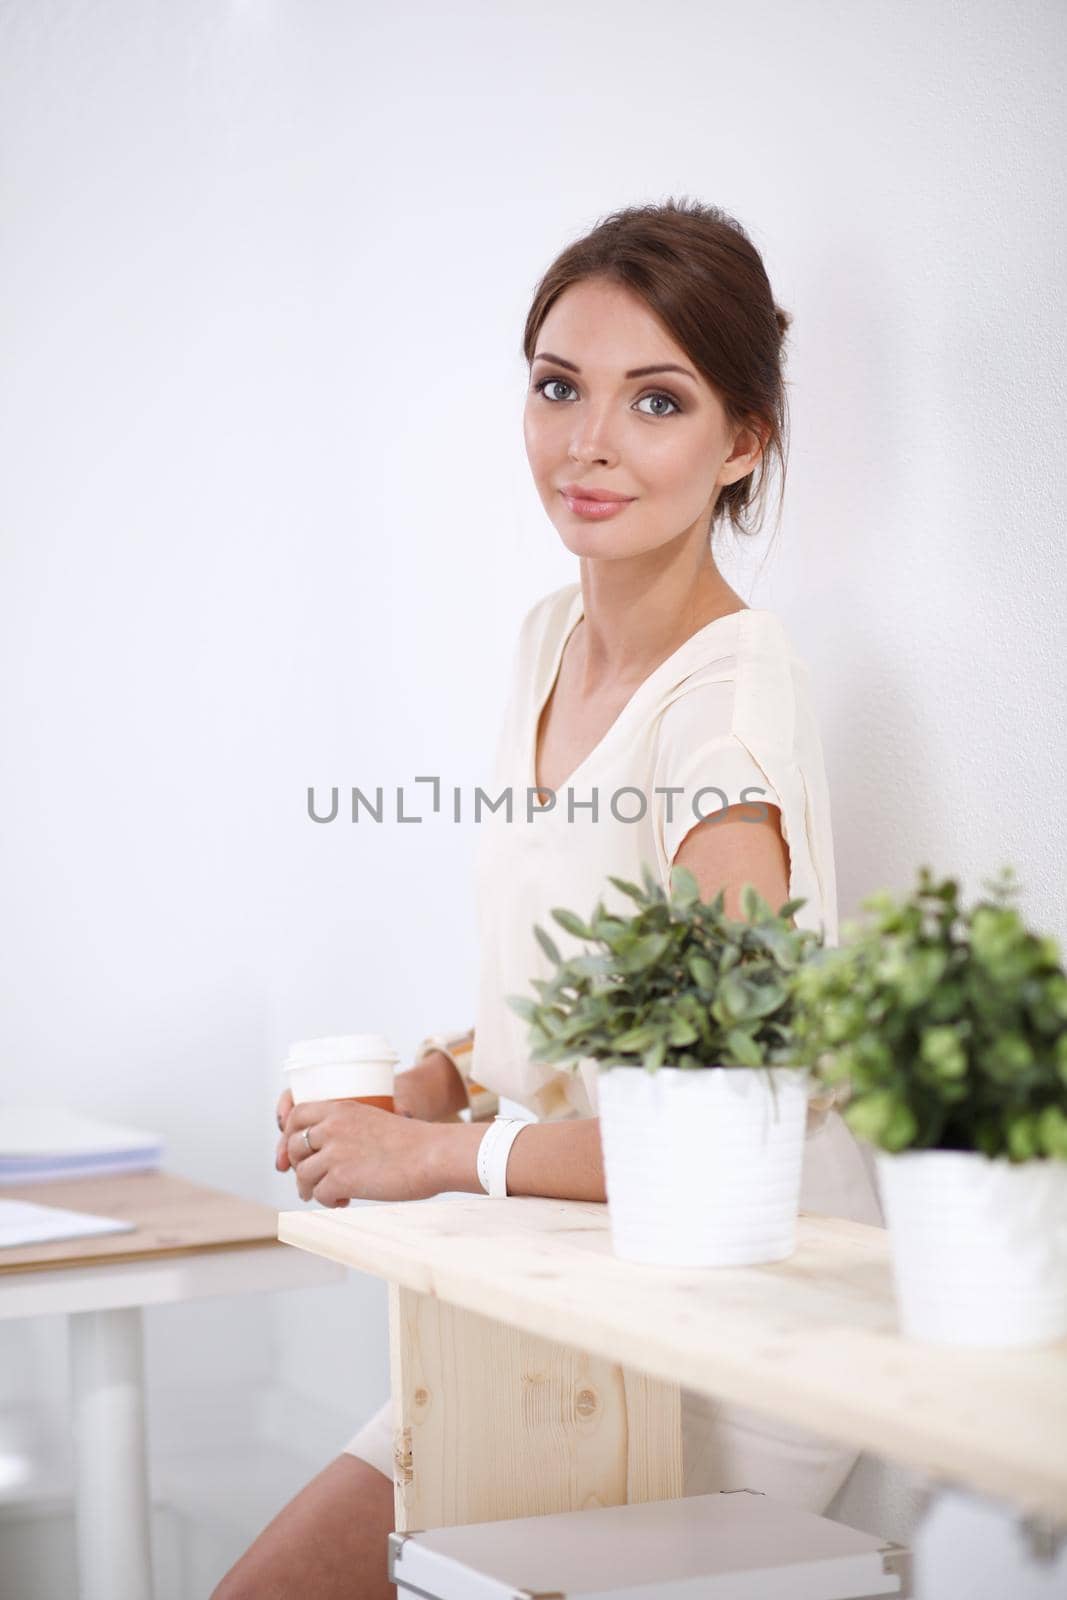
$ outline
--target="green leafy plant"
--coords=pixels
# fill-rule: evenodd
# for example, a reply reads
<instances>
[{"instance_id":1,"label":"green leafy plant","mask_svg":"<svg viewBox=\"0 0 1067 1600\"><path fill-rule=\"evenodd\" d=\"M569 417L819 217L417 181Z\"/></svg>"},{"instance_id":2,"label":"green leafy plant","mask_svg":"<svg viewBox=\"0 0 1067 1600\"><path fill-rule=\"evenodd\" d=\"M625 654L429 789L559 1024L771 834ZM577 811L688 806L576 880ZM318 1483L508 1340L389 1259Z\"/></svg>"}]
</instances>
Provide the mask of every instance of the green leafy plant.
<instances>
[{"instance_id":1,"label":"green leafy plant","mask_svg":"<svg viewBox=\"0 0 1067 1600\"><path fill-rule=\"evenodd\" d=\"M750 883L741 890L741 907L746 921L725 917L723 891L712 902L701 902L698 882L686 868L674 868L669 896L642 863L644 888L613 876L607 880L636 904L636 912L626 917L609 914L600 900L587 922L568 909L553 908L551 914L560 927L593 948L565 960L549 935L537 925L532 931L556 970L552 978L530 980L540 999L507 995L507 1003L530 1023L529 1042L534 1060L574 1064L582 1059L647 1068L772 1067L797 1065L791 1030L791 985L800 966L822 942L822 934L793 927L790 918L806 901L793 898L774 912Z\"/></svg>"},{"instance_id":2,"label":"green leafy plant","mask_svg":"<svg viewBox=\"0 0 1067 1600\"><path fill-rule=\"evenodd\" d=\"M982 884L989 894L966 911L959 904L959 883L949 877L939 883L924 865L915 891L901 899L882 889L861 902L874 919L845 923L841 947L819 951L797 976L795 1030L817 1082L843 1088L842 1115L855 1134L888 1151L939 1149L970 1151L1022 1161L1038 1157L1067 1158L1067 980L1056 940L1027 930L1009 899L1019 890L1010 866Z\"/></svg>"}]
</instances>

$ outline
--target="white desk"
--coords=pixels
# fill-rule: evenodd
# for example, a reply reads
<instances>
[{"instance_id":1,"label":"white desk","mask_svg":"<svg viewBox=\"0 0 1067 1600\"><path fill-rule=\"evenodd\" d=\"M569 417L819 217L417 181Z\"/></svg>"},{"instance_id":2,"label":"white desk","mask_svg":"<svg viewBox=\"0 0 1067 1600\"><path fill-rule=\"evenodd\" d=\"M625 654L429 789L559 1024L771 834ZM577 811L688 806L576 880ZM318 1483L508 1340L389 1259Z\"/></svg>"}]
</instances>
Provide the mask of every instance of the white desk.
<instances>
[{"instance_id":1,"label":"white desk","mask_svg":"<svg viewBox=\"0 0 1067 1600\"><path fill-rule=\"evenodd\" d=\"M152 1173L0 1188L0 1195L135 1221L133 1233L7 1249L0 1253L0 1319L66 1313L70 1325L79 1589L81 1600L151 1600L150 1506L145 1427L142 1307L205 1297L318 1285L342 1279L343 1268L277 1242L277 1214L272 1208L192 1184L168 1174Z\"/></svg>"}]
</instances>

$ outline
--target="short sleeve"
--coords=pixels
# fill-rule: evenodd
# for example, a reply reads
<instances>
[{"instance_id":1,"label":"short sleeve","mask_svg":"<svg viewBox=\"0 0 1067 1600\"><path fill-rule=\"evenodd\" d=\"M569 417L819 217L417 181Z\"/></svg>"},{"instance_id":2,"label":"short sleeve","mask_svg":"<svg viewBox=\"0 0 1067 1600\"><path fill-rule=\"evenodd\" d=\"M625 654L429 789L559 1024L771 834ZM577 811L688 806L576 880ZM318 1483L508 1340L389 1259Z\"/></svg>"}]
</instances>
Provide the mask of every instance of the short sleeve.
<instances>
[{"instance_id":1,"label":"short sleeve","mask_svg":"<svg viewBox=\"0 0 1067 1600\"><path fill-rule=\"evenodd\" d=\"M686 834L703 819L718 815L733 805L776 806L780 813L780 828L789 853L789 897L805 900L796 915L796 926L823 932L829 944L837 941L836 891L828 814L818 815L817 804L826 794L821 768L807 776L795 754L771 741L729 732L694 741L688 749L673 736L661 746L656 768L654 818L655 843L664 883Z\"/></svg>"},{"instance_id":2,"label":"short sleeve","mask_svg":"<svg viewBox=\"0 0 1067 1600\"><path fill-rule=\"evenodd\" d=\"M774 805L784 810L783 801L768 774L737 735L725 734L711 739L684 754L676 753L673 759L662 764L656 791L655 826L668 871L687 833L705 819L713 819L732 806L744 804Z\"/></svg>"}]
</instances>

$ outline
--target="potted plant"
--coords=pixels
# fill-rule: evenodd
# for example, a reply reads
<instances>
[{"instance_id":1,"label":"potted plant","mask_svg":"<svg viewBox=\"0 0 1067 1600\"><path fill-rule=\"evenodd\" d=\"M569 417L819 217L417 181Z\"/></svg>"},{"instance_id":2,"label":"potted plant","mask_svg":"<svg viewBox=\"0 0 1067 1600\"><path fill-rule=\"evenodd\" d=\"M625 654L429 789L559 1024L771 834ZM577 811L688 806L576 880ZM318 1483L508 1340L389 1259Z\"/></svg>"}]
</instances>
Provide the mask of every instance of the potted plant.
<instances>
[{"instance_id":1,"label":"potted plant","mask_svg":"<svg viewBox=\"0 0 1067 1600\"><path fill-rule=\"evenodd\" d=\"M1067 1335L1067 981L1056 940L1027 929L1009 900L1018 889L1010 866L982 884L990 893L969 909L960 908L958 883L921 867L916 891L899 900L883 889L862 902L874 920L846 923L841 947L818 952L798 975L794 1027L818 1082L844 1092L838 1106L853 1132L873 1144L890 1241L900 1322L905 1335L942 1343L995 1346L1039 1344Z\"/></svg>"},{"instance_id":2,"label":"potted plant","mask_svg":"<svg viewBox=\"0 0 1067 1600\"><path fill-rule=\"evenodd\" d=\"M588 948L566 960L540 926L533 933L556 970L552 978L532 980L540 999L508 995L508 1003L530 1023L529 1042L535 1060L561 1063L598 1062L597 1098L614 1253L632 1261L688 1267L783 1260L794 1251L805 1129L809 1072L796 1062L791 1030L791 984L798 969L824 935L790 924L803 899L787 900L775 914L749 883L741 891L743 921L725 917L723 892L706 904L690 871L675 867L668 895L643 863L644 888L612 876L608 881L637 906L630 916L609 914L601 901L587 922L570 910L553 908L554 921Z\"/></svg>"}]
</instances>

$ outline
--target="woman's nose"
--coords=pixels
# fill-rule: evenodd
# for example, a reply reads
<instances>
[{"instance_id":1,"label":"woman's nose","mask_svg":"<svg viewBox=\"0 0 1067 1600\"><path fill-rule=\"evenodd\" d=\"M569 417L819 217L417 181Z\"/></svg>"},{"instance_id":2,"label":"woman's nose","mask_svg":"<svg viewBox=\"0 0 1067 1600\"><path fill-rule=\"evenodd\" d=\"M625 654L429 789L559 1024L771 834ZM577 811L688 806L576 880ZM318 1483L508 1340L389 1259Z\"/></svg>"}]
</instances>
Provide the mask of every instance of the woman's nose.
<instances>
[{"instance_id":1,"label":"woman's nose","mask_svg":"<svg viewBox=\"0 0 1067 1600\"><path fill-rule=\"evenodd\" d=\"M576 429L571 442L570 457L577 462L593 464L609 464L617 459L616 452L607 435L603 423L587 419L583 426Z\"/></svg>"}]
</instances>

